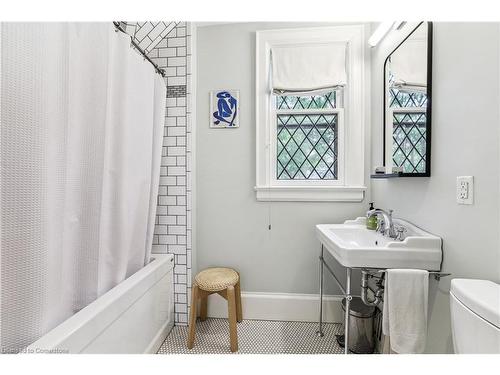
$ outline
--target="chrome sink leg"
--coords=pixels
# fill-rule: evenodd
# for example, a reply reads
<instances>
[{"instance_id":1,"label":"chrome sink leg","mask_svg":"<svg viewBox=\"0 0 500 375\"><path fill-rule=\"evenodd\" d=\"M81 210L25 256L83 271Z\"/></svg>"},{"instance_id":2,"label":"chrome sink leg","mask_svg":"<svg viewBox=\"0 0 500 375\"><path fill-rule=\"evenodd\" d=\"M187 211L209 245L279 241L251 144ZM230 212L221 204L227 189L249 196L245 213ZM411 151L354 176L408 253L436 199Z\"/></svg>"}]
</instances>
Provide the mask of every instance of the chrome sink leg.
<instances>
[{"instance_id":1,"label":"chrome sink leg","mask_svg":"<svg viewBox=\"0 0 500 375\"><path fill-rule=\"evenodd\" d=\"M349 331L350 309L350 304L352 299L351 292L351 268L346 268L346 302L345 311L344 334L344 353L347 354L349 353Z\"/></svg>"},{"instance_id":2,"label":"chrome sink leg","mask_svg":"<svg viewBox=\"0 0 500 375\"><path fill-rule=\"evenodd\" d=\"M319 259L319 263L320 267L319 272L320 276L319 277L319 291L320 295L319 304L319 328L316 334L319 337L323 337L324 335L322 328L322 323L323 319L322 319L323 297L323 274L324 276L323 267L324 269L323 260L323 244L321 247L321 251Z\"/></svg>"}]
</instances>

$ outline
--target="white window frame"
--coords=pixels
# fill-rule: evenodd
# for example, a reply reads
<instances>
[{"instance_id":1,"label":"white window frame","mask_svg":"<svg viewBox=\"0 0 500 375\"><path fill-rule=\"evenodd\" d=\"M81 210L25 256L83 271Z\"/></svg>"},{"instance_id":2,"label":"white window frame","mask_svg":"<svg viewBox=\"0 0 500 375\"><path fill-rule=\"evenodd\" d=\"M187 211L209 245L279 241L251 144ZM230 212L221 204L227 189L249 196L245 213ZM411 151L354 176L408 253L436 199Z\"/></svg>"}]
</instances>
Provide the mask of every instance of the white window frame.
<instances>
[{"instance_id":1,"label":"white window frame","mask_svg":"<svg viewBox=\"0 0 500 375\"><path fill-rule=\"evenodd\" d=\"M363 25L256 31L256 183L255 190L258 201L341 201L358 202L363 200L366 188L364 184L365 174L364 160L365 156L365 123L366 119L365 108L365 31ZM272 47L285 45L290 46L307 43L328 43L331 42L347 42L346 72L348 84L343 89L343 108L324 110L312 110L311 112L327 111L338 114L337 130L338 138L338 180L276 180L277 113L292 112L287 110L276 110L270 87L270 52Z\"/></svg>"}]
</instances>

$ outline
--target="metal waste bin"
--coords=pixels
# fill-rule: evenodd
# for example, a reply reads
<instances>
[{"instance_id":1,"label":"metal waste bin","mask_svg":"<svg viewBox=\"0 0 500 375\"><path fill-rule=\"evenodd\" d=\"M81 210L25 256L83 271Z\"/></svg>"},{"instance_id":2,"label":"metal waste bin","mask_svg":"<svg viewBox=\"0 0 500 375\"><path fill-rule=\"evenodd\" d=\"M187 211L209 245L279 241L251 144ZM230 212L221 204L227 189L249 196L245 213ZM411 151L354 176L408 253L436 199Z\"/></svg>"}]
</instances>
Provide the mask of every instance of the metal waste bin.
<instances>
[{"instance_id":1,"label":"metal waste bin","mask_svg":"<svg viewBox=\"0 0 500 375\"><path fill-rule=\"evenodd\" d=\"M374 317L377 309L373 306L368 306L363 303L360 297L353 297L350 304L349 335L349 350L354 353L363 354L373 353L374 349ZM344 335L337 336L337 340L342 347L344 347ZM342 301L342 308L344 312L344 322L345 320L345 307L346 301L345 297Z\"/></svg>"}]
</instances>

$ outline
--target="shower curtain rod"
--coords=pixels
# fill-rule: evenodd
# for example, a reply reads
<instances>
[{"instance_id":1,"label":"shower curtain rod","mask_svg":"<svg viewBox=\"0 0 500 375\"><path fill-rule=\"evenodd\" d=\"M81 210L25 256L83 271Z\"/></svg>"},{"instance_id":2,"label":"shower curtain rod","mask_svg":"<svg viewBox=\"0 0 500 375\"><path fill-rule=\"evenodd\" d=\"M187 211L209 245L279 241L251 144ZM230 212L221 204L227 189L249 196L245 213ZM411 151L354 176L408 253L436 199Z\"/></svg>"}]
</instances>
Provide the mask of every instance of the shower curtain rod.
<instances>
[{"instance_id":1,"label":"shower curtain rod","mask_svg":"<svg viewBox=\"0 0 500 375\"><path fill-rule=\"evenodd\" d=\"M144 50L134 41L133 37L128 34L122 27L119 22L115 21L113 21L114 27L115 25L116 30L124 33L129 36L130 36L131 42L133 46L146 60L152 64L158 74L159 74L163 77L165 77L165 71L162 69L148 57Z\"/></svg>"}]
</instances>

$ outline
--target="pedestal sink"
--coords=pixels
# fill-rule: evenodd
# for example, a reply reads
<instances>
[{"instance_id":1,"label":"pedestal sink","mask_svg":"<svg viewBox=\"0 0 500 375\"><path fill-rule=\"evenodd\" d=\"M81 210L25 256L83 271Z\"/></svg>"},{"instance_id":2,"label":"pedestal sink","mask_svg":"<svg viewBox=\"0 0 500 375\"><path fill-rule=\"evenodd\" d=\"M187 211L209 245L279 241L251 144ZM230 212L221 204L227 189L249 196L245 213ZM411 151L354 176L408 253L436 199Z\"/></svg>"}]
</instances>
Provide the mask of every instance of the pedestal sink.
<instances>
[{"instance_id":1,"label":"pedestal sink","mask_svg":"<svg viewBox=\"0 0 500 375\"><path fill-rule=\"evenodd\" d=\"M395 226L403 226L406 230L405 240L401 241L386 237L375 231L366 229L366 220L363 216L353 220L349 220L341 224L322 224L316 225L316 234L321 243L328 251L342 266L350 268L409 268L436 271L441 269L442 253L442 239L427 232L406 221L399 219L393 219Z\"/></svg>"}]
</instances>

